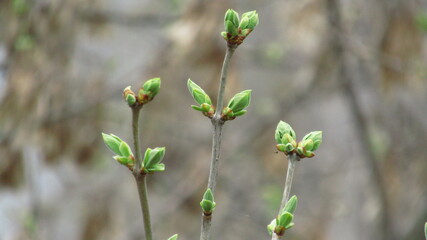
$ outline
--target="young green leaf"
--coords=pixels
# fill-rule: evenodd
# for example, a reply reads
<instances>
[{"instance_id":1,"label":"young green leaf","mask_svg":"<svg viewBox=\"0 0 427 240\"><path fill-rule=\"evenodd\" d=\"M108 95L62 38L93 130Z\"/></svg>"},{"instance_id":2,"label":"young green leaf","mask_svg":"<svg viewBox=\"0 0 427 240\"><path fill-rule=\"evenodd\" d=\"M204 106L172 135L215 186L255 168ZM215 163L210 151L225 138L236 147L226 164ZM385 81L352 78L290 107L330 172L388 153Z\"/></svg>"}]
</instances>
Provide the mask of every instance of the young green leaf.
<instances>
[{"instance_id":1,"label":"young green leaf","mask_svg":"<svg viewBox=\"0 0 427 240\"><path fill-rule=\"evenodd\" d=\"M295 195L291 197L287 202L284 207L282 211L282 213L285 212L290 212L288 213L294 214L294 212L297 206L298 199Z\"/></svg>"},{"instance_id":2,"label":"young green leaf","mask_svg":"<svg viewBox=\"0 0 427 240\"><path fill-rule=\"evenodd\" d=\"M293 216L292 214L288 212L285 212L280 215L276 224L286 228L286 227L290 225L291 222L292 224Z\"/></svg>"},{"instance_id":3,"label":"young green leaf","mask_svg":"<svg viewBox=\"0 0 427 240\"><path fill-rule=\"evenodd\" d=\"M119 146L119 151L120 149L121 156L130 157L128 156L132 155L132 153L131 149L127 143L123 141L122 141Z\"/></svg>"},{"instance_id":4,"label":"young green leaf","mask_svg":"<svg viewBox=\"0 0 427 240\"><path fill-rule=\"evenodd\" d=\"M122 141L121 139L116 136L112 135L113 134L107 135L109 134L102 133L103 140L105 144L106 144L108 148L116 154L118 155L122 155L120 150L119 147Z\"/></svg>"},{"instance_id":5,"label":"young green leaf","mask_svg":"<svg viewBox=\"0 0 427 240\"><path fill-rule=\"evenodd\" d=\"M187 84L189 91L193 98L197 103L201 105L205 103L211 105L212 103L210 97L206 94L204 90L192 81L190 80L192 79L188 79Z\"/></svg>"},{"instance_id":6,"label":"young green leaf","mask_svg":"<svg viewBox=\"0 0 427 240\"><path fill-rule=\"evenodd\" d=\"M239 112L249 106L250 102L251 94L252 90L245 90L237 94L232 98L228 104L228 108L232 109L233 112Z\"/></svg>"},{"instance_id":7,"label":"young green leaf","mask_svg":"<svg viewBox=\"0 0 427 240\"><path fill-rule=\"evenodd\" d=\"M148 148L144 156L144 162L143 160L144 166L144 168L149 169L155 168L155 166L159 164L162 161L165 154L165 148L163 147L159 148L156 148L152 149Z\"/></svg>"},{"instance_id":8,"label":"young green leaf","mask_svg":"<svg viewBox=\"0 0 427 240\"><path fill-rule=\"evenodd\" d=\"M230 21L232 23L237 27L239 24L239 16L237 12L232 9L228 9L225 15L224 22L225 23L227 22L225 21Z\"/></svg>"}]
</instances>

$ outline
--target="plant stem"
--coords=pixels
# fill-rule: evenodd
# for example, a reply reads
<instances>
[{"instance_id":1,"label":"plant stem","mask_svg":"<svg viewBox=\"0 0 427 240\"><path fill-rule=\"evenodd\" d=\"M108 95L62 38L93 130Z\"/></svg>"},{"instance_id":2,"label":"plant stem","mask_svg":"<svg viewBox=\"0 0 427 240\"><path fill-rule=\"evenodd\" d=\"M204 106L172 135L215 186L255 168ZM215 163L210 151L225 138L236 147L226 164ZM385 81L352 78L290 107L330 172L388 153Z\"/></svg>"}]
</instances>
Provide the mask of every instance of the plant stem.
<instances>
[{"instance_id":1,"label":"plant stem","mask_svg":"<svg viewBox=\"0 0 427 240\"><path fill-rule=\"evenodd\" d=\"M222 128L224 122L221 118L222 108L223 108L224 96L227 79L227 74L231 58L234 52L237 47L236 45L229 45L227 49L222 68L219 88L218 93L216 109L215 113L211 121L213 126L213 139L211 161L209 177L208 184L208 189L209 187L214 194L216 184L216 180L218 173L218 164L220 153L221 138ZM208 216L203 215L202 217L201 240L210 240L210 231L211 225L212 215Z\"/></svg>"},{"instance_id":2,"label":"plant stem","mask_svg":"<svg viewBox=\"0 0 427 240\"><path fill-rule=\"evenodd\" d=\"M149 208L147 193L146 179L146 175L140 172L142 161L140 145L139 128L139 117L142 106L133 106L132 109L132 123L134 144L135 154L136 154L135 159L135 165L133 169L133 174L135 178L138 190L140 202L143 218L146 240L152 240L152 235L150 215Z\"/></svg>"},{"instance_id":3,"label":"plant stem","mask_svg":"<svg viewBox=\"0 0 427 240\"><path fill-rule=\"evenodd\" d=\"M140 174L139 176L135 178L136 180L138 190L143 217L146 240L152 240L152 235L151 224L149 207L147 194L146 175L144 174Z\"/></svg>"},{"instance_id":4,"label":"plant stem","mask_svg":"<svg viewBox=\"0 0 427 240\"><path fill-rule=\"evenodd\" d=\"M290 195L290 192L292 184L294 169L295 171L296 162L299 161L299 157L294 153L292 153L292 154L288 156L289 161L288 162L288 166L285 184L283 195L280 206L278 215L280 215L282 210L286 204L289 199ZM273 232L272 236L272 240L275 240L282 239L283 236L279 236Z\"/></svg>"},{"instance_id":5,"label":"plant stem","mask_svg":"<svg viewBox=\"0 0 427 240\"><path fill-rule=\"evenodd\" d=\"M135 165L133 169L133 174L136 178L140 173L140 169L142 162L139 132L139 117L142 106L133 106L135 107L131 107L132 111L132 123L133 135L135 154L136 154L135 159Z\"/></svg>"}]
</instances>

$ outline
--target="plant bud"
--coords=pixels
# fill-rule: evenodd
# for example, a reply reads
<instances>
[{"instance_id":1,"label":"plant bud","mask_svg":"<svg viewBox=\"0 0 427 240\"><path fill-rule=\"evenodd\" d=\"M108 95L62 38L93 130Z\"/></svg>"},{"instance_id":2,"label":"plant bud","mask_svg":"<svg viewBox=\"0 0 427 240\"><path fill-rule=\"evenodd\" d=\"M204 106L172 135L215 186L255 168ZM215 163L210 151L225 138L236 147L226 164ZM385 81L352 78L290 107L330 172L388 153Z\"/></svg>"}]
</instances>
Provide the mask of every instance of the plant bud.
<instances>
[{"instance_id":1,"label":"plant bud","mask_svg":"<svg viewBox=\"0 0 427 240\"><path fill-rule=\"evenodd\" d=\"M275 226L274 232L279 236L283 236L284 232L294 226L293 219L293 214L292 214L288 212L283 212L277 217L276 222L276 228Z\"/></svg>"},{"instance_id":2,"label":"plant bud","mask_svg":"<svg viewBox=\"0 0 427 240\"><path fill-rule=\"evenodd\" d=\"M121 156L130 157L128 156L132 155L132 151L130 147L126 142L122 141L119 146L119 151L120 149Z\"/></svg>"},{"instance_id":3,"label":"plant bud","mask_svg":"<svg viewBox=\"0 0 427 240\"><path fill-rule=\"evenodd\" d=\"M243 17L240 23L239 28L243 30L244 29L246 29L249 23L249 18L245 17Z\"/></svg>"},{"instance_id":4,"label":"plant bud","mask_svg":"<svg viewBox=\"0 0 427 240\"><path fill-rule=\"evenodd\" d=\"M143 162L143 166L140 168L146 173L150 173L159 171L163 171L165 170L165 166L163 163L159 163L163 160L165 153L165 149L164 147L158 148L158 147L153 149L149 148L145 151Z\"/></svg>"},{"instance_id":5,"label":"plant bud","mask_svg":"<svg viewBox=\"0 0 427 240\"><path fill-rule=\"evenodd\" d=\"M317 150L320 145L322 142L322 131L313 131L306 135L303 139L303 141L311 140L313 142L313 146L312 144L311 149L308 149L306 150L313 151Z\"/></svg>"},{"instance_id":6,"label":"plant bud","mask_svg":"<svg viewBox=\"0 0 427 240\"><path fill-rule=\"evenodd\" d=\"M204 104L205 103L209 105L213 104L212 103L210 97L206 94L204 90L192 81L190 80L192 79L188 79L187 84L189 91L195 101L200 105Z\"/></svg>"},{"instance_id":7,"label":"plant bud","mask_svg":"<svg viewBox=\"0 0 427 240\"><path fill-rule=\"evenodd\" d=\"M225 20L225 31L232 36L236 36L238 35L237 26L235 26L232 22L227 20L226 22Z\"/></svg>"},{"instance_id":8,"label":"plant bud","mask_svg":"<svg viewBox=\"0 0 427 240\"><path fill-rule=\"evenodd\" d=\"M296 139L296 135L294 131L291 126L287 123L283 121L280 121L277 126L276 128L275 135L276 142L279 144L283 144L292 143ZM289 136L284 138L285 134L288 134ZM286 140L285 141L285 142L282 141Z\"/></svg>"},{"instance_id":9,"label":"plant bud","mask_svg":"<svg viewBox=\"0 0 427 240\"><path fill-rule=\"evenodd\" d=\"M249 19L249 22L247 26L247 28L253 30L259 23L258 13L255 12L257 11L251 11L253 12L249 12L249 13L246 17L250 18Z\"/></svg>"},{"instance_id":10,"label":"plant bud","mask_svg":"<svg viewBox=\"0 0 427 240\"><path fill-rule=\"evenodd\" d=\"M224 22L225 24L228 20L229 21L234 24L235 27L236 25L236 28L239 24L239 16L237 12L232 9L228 9L225 15Z\"/></svg>"},{"instance_id":11,"label":"plant bud","mask_svg":"<svg viewBox=\"0 0 427 240\"><path fill-rule=\"evenodd\" d=\"M282 213L284 212L288 212L292 214L294 214L294 212L296 209L298 201L297 197L295 195L291 197L287 202L284 207L282 211Z\"/></svg>"},{"instance_id":12,"label":"plant bud","mask_svg":"<svg viewBox=\"0 0 427 240\"><path fill-rule=\"evenodd\" d=\"M128 157L122 156L114 156L113 158L118 162L123 165L127 166L128 168L132 168L134 166L134 162L135 162L134 158L132 155Z\"/></svg>"},{"instance_id":13,"label":"plant bud","mask_svg":"<svg viewBox=\"0 0 427 240\"><path fill-rule=\"evenodd\" d=\"M243 110L244 108L248 107L250 103L250 99L252 90L246 90L237 94L232 98L228 104L228 108L232 109L233 112L239 112Z\"/></svg>"},{"instance_id":14,"label":"plant bud","mask_svg":"<svg viewBox=\"0 0 427 240\"><path fill-rule=\"evenodd\" d=\"M202 210L205 216L207 216L211 215L214 209L215 209L216 203L215 203L213 194L210 188L208 188L204 194L203 197L202 201L200 203Z\"/></svg>"},{"instance_id":15,"label":"plant bud","mask_svg":"<svg viewBox=\"0 0 427 240\"><path fill-rule=\"evenodd\" d=\"M272 235L276 227L276 219L273 219L267 227L267 229L269 233L270 237Z\"/></svg>"},{"instance_id":16,"label":"plant bud","mask_svg":"<svg viewBox=\"0 0 427 240\"><path fill-rule=\"evenodd\" d=\"M121 152L119 148L122 141L121 139L116 136L112 134L108 135L109 134L102 133L103 140L104 142L110 150L114 152L115 154L120 155L121 155Z\"/></svg>"},{"instance_id":17,"label":"plant bud","mask_svg":"<svg viewBox=\"0 0 427 240\"><path fill-rule=\"evenodd\" d=\"M138 101L143 104L146 103L150 102L158 93L160 90L161 83L161 79L159 78L154 78L145 82L140 90L139 89L138 96Z\"/></svg>"},{"instance_id":18,"label":"plant bud","mask_svg":"<svg viewBox=\"0 0 427 240\"><path fill-rule=\"evenodd\" d=\"M127 105L131 106L136 103L136 98L135 93L131 90L131 86L129 86L124 89L123 94L125 101L129 104Z\"/></svg>"}]
</instances>

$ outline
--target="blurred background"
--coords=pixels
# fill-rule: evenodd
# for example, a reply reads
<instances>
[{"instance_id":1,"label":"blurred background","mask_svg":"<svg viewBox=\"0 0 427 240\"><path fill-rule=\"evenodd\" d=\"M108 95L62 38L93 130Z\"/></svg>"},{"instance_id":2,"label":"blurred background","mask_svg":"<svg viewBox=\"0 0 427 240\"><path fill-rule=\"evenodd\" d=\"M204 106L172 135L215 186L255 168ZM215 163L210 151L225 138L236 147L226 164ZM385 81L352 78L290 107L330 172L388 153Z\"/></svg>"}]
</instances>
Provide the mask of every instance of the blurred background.
<instances>
[{"instance_id":1,"label":"blurred background","mask_svg":"<svg viewBox=\"0 0 427 240\"><path fill-rule=\"evenodd\" d=\"M245 89L253 89L252 102L246 115L226 124L224 129L219 178L216 195L217 206L213 223L213 239L269 239L266 227L277 213L283 189L287 165L285 156L275 152L274 130L280 119L290 123L300 139L311 130L323 130L323 143L313 159L304 159L297 164L292 192L300 198L294 228L287 233L288 239L315 240L422 240L427 213L427 0L274 0L270 1L182 0L161 1L147 0L5 0L0 2L0 240L144 239L141 214L133 176L111 158L112 154L102 142L101 132L112 133L131 143L131 113L122 98L122 90L130 84L135 91L146 79L161 77L163 86L154 101L144 107L141 122L142 148L164 146L168 149L165 157L166 171L149 177L149 194L155 239L165 239L177 232L181 239L198 239L200 228L200 201L207 183L211 146L211 124L204 116L189 107L193 102L185 83L190 78L204 88L214 101L226 45L220 35L225 11L230 7L241 13L252 10L258 11L261 22L234 54L225 99Z\"/></svg>"}]
</instances>

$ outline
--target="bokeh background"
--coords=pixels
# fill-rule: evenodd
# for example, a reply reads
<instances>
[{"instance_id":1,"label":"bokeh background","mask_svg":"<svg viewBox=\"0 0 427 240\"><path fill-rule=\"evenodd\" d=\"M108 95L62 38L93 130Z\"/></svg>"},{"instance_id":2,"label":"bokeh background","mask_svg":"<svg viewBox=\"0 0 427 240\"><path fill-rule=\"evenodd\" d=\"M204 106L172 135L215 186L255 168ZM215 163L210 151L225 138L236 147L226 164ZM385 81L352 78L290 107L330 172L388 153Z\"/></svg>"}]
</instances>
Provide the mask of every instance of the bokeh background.
<instances>
[{"instance_id":1,"label":"bokeh background","mask_svg":"<svg viewBox=\"0 0 427 240\"><path fill-rule=\"evenodd\" d=\"M207 183L211 144L211 125L207 119L189 107L193 102L185 85L188 77L202 86L215 101L220 71L226 45L220 34L226 9L233 8L240 13L254 9L259 12L260 24L233 56L226 93L226 102L235 93L245 89L253 89L253 99L247 115L227 123L224 130L219 179L216 196L217 206L213 223L213 239L269 239L265 226L276 216L282 193L287 165L286 156L275 151L274 130L279 120L289 122L300 137L313 130L323 130L323 143L315 158L302 160L297 165L292 192L300 198L294 228L287 233L288 239L315 240L422 240L427 213L427 0L249 0L180 0L163 1L147 0L4 0L0 3L0 240L144 239L141 214L133 177L126 168L116 163L102 141L100 132L114 133L131 143L130 111L122 99L122 89L130 84L136 90L143 81L155 77L162 77L162 92L142 110L141 131L143 147L167 146L166 171L149 177L149 194L155 238L164 239L178 232L181 239L198 239L200 228L200 201Z\"/></svg>"}]
</instances>

